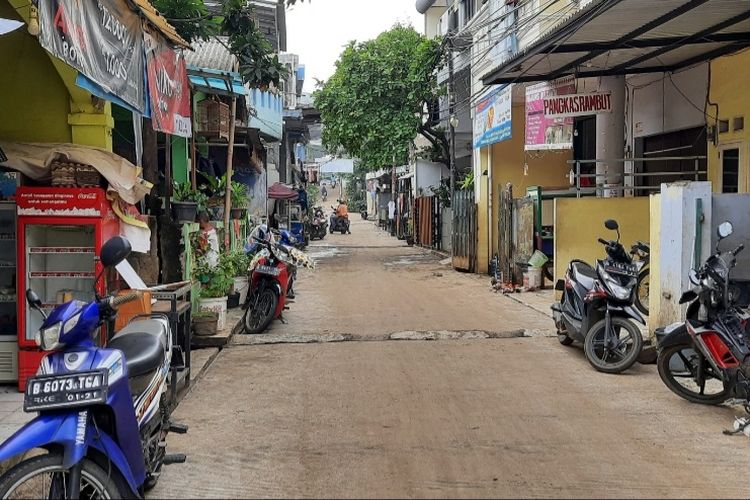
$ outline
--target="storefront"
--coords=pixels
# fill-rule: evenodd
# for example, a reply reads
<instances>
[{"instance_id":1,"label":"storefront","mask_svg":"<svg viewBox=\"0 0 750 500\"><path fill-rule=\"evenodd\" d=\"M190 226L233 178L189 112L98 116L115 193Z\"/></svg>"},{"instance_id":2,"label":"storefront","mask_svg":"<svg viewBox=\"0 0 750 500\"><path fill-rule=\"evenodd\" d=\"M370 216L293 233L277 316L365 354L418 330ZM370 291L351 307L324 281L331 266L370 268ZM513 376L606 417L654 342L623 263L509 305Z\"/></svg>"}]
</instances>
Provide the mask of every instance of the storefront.
<instances>
[{"instance_id":1,"label":"storefront","mask_svg":"<svg viewBox=\"0 0 750 500\"><path fill-rule=\"evenodd\" d=\"M189 90L179 48L188 46L145 0L132 5L122 0L114 0L103 6L92 0L76 2L70 0L27 2L0 0L0 17L25 24L0 37L0 54L11 76L0 80L0 169L2 173L2 218L6 219L0 240L0 335L12 332L15 342L0 342L0 382L16 381L22 389L27 376L35 373L41 356L33 339L38 326L23 299L23 291L32 287L41 297L46 310L72 299L91 300L97 285L99 292L116 291L120 285L114 276L105 285L94 280L101 269L97 259L102 243L118 233L128 237L135 251L146 254L152 250L152 236L146 219L142 215L144 198L154 186L142 177L141 158L143 154L142 117L149 117L155 130L174 135L190 136L189 100L182 93ZM114 108L129 114L130 148L121 155L113 154ZM169 180L171 155L164 156L165 171ZM10 278L1 270L13 266ZM117 24L119 31L106 28ZM11 346L15 352L6 359Z\"/></svg>"}]
</instances>

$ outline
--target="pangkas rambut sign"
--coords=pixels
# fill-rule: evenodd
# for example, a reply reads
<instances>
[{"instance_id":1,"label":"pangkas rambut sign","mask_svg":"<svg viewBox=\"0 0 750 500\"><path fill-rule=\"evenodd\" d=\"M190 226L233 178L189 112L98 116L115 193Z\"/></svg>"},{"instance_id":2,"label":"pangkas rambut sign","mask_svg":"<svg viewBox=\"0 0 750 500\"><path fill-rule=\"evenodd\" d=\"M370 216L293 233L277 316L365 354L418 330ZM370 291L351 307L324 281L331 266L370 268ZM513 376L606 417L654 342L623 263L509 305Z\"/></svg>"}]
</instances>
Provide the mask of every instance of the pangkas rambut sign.
<instances>
[{"instance_id":1,"label":"pangkas rambut sign","mask_svg":"<svg viewBox=\"0 0 750 500\"><path fill-rule=\"evenodd\" d=\"M552 118L565 118L597 114L608 113L612 111L611 93L597 93L577 94L561 95L546 97L543 103L545 117Z\"/></svg>"}]
</instances>

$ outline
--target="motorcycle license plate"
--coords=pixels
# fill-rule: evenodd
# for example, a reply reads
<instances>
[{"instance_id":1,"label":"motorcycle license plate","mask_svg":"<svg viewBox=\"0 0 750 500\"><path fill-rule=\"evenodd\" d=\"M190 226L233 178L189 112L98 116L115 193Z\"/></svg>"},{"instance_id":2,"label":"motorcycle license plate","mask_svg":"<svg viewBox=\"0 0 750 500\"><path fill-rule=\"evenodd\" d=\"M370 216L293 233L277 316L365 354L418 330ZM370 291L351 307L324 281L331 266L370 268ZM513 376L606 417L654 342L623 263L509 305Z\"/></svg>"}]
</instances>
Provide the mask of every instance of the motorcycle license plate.
<instances>
[{"instance_id":1,"label":"motorcycle license plate","mask_svg":"<svg viewBox=\"0 0 750 500\"><path fill-rule=\"evenodd\" d=\"M261 265L256 268L256 272L263 274L274 276L278 276L281 274L281 270L278 268L270 266L265 265Z\"/></svg>"},{"instance_id":2,"label":"motorcycle license plate","mask_svg":"<svg viewBox=\"0 0 750 500\"><path fill-rule=\"evenodd\" d=\"M630 276L637 276L637 268L635 265L621 264L612 264L605 266L605 270L610 273L625 275Z\"/></svg>"},{"instance_id":3,"label":"motorcycle license plate","mask_svg":"<svg viewBox=\"0 0 750 500\"><path fill-rule=\"evenodd\" d=\"M84 406L106 402L108 385L108 370L98 370L60 375L47 375L28 378L24 399L24 411L28 412Z\"/></svg>"}]
</instances>

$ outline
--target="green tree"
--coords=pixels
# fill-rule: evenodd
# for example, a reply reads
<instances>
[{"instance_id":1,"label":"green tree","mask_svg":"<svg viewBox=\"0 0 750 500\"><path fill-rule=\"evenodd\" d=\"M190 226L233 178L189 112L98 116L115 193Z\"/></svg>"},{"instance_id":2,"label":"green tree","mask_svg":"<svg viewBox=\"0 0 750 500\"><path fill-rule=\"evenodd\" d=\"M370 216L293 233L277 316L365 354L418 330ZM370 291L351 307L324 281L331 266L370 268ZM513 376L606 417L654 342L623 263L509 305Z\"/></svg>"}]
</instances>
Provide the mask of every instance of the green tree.
<instances>
[{"instance_id":1,"label":"green tree","mask_svg":"<svg viewBox=\"0 0 750 500\"><path fill-rule=\"evenodd\" d=\"M208 11L203 0L153 0L152 2L155 8L173 25L180 36L190 43L196 41L205 40L218 33L219 29L219 23Z\"/></svg>"},{"instance_id":2,"label":"green tree","mask_svg":"<svg viewBox=\"0 0 750 500\"><path fill-rule=\"evenodd\" d=\"M352 42L344 50L336 64L336 71L327 81L320 83L314 95L315 105L322 115L324 144L329 151L342 150L360 159L365 170L376 170L396 163L403 164L408 161L409 147L419 133L433 145L435 159L447 163L449 149L445 134L430 121L427 110L438 98L441 92L435 77L442 62L441 45L439 39L428 39L410 27L396 25L391 30L381 33L376 39L360 43Z\"/></svg>"},{"instance_id":3,"label":"green tree","mask_svg":"<svg viewBox=\"0 0 750 500\"><path fill-rule=\"evenodd\" d=\"M213 16L207 9L203 0L154 0L154 5L176 29L178 34L189 42L204 40L221 33L229 37L228 49L239 59L239 70L245 82L254 87L265 88L272 83L277 86L286 73L285 67L280 62L271 45L257 25L253 11L253 6L244 0L223 0L221 16ZM290 0L292 4L302 0Z\"/></svg>"}]
</instances>

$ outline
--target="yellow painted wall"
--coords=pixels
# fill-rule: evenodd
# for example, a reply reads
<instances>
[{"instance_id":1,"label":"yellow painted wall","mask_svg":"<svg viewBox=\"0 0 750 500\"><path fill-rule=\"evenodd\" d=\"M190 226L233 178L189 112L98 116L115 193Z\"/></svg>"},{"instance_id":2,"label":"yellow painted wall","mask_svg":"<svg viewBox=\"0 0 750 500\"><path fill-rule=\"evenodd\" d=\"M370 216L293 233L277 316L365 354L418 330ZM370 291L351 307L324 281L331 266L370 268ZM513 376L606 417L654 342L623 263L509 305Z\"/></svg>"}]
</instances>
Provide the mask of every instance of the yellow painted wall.
<instances>
[{"instance_id":1,"label":"yellow painted wall","mask_svg":"<svg viewBox=\"0 0 750 500\"><path fill-rule=\"evenodd\" d=\"M559 198L555 200L555 279L562 277L569 262L574 259L580 259L593 265L596 259L605 257L603 246L596 240L600 237L608 240L616 238L616 232L605 229L604 221L611 218L618 221L622 237L621 241L627 250L637 240L650 241L650 199L646 197L618 198L589 198Z\"/></svg>"},{"instance_id":2,"label":"yellow painted wall","mask_svg":"<svg viewBox=\"0 0 750 500\"><path fill-rule=\"evenodd\" d=\"M569 187L569 180L568 176L571 166L566 162L572 158L572 151L529 152L528 154L524 151L525 137L525 105L513 106L512 113L512 139L492 145L492 190L493 202L492 227L497 229L499 222L499 197L506 184L510 182L513 186L513 196L517 198L525 196L527 187L533 186L556 187ZM492 243L492 255L498 251L498 238L494 237ZM524 173L524 163L528 164L527 176ZM497 235L496 229L493 234Z\"/></svg>"},{"instance_id":3,"label":"yellow painted wall","mask_svg":"<svg viewBox=\"0 0 750 500\"><path fill-rule=\"evenodd\" d=\"M711 75L709 101L718 105L718 119L723 120L729 120L729 132L717 134L718 143L716 147L710 140L708 146L708 162L709 174L708 178L713 184L713 190L719 193L721 189L721 163L719 151L721 147L730 146L740 147L740 177L739 182L740 192L750 192L750 95L747 90L750 79L750 51L740 53L715 59L711 63ZM743 116L745 120L744 130L733 130L732 118ZM716 117L717 107L709 104L707 111L708 117ZM713 118L708 118L709 124L715 125Z\"/></svg>"},{"instance_id":4,"label":"yellow painted wall","mask_svg":"<svg viewBox=\"0 0 750 500\"><path fill-rule=\"evenodd\" d=\"M68 123L68 115L70 111L70 95L46 53L41 47L37 39L32 37L23 27L0 38L0 60L3 66L3 76L0 80L0 139L15 141L54 142L71 142L71 128ZM20 19L15 10L4 0L0 0L0 17L16 19Z\"/></svg>"}]
</instances>

